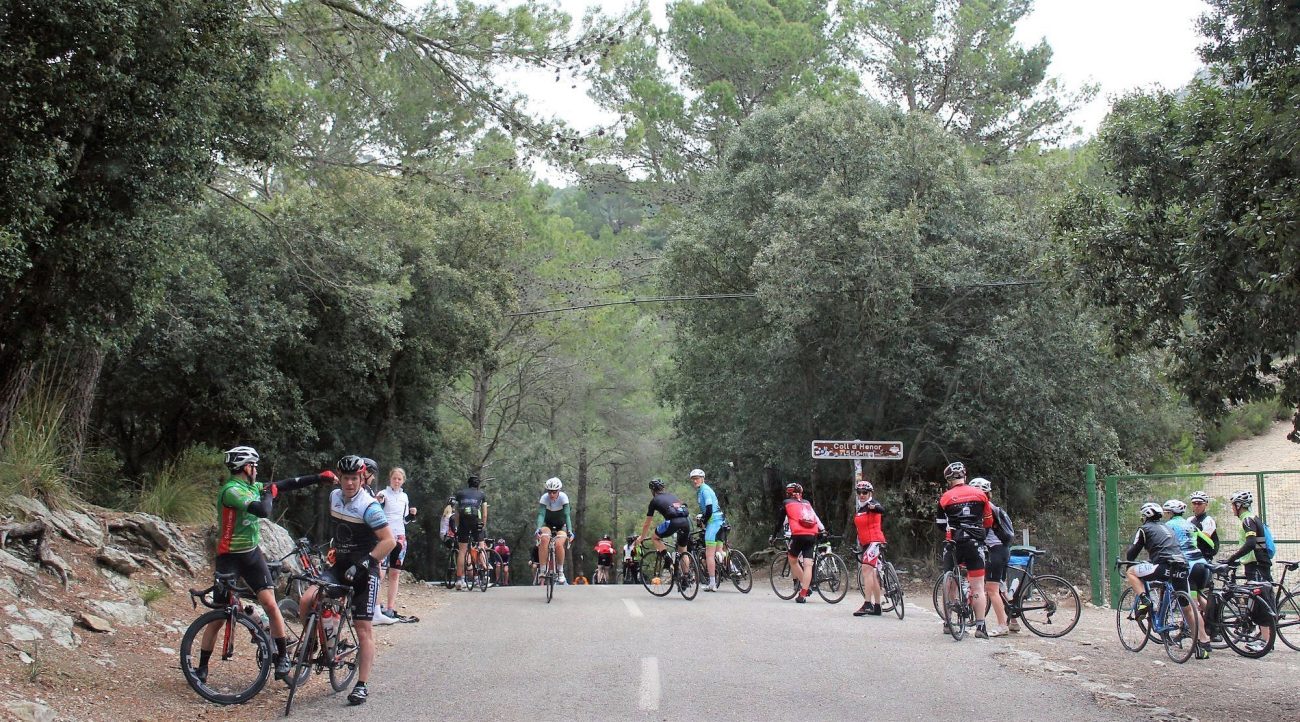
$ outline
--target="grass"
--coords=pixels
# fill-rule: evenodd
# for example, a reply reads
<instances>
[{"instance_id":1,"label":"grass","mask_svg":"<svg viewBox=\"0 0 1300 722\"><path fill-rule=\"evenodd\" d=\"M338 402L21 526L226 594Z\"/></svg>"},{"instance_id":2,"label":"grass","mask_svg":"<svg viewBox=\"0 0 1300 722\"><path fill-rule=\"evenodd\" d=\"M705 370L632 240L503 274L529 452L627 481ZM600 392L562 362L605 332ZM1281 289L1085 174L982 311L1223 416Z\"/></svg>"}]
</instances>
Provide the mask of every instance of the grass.
<instances>
[{"instance_id":1,"label":"grass","mask_svg":"<svg viewBox=\"0 0 1300 722\"><path fill-rule=\"evenodd\" d=\"M36 683L45 670L45 664L41 656L41 647L39 641L33 640L31 643L31 650L29 655L33 661L28 665L27 674L27 679L28 683Z\"/></svg>"},{"instance_id":2,"label":"grass","mask_svg":"<svg viewBox=\"0 0 1300 722\"><path fill-rule=\"evenodd\" d=\"M1222 422L1206 429L1204 445L1209 452L1218 452L1234 441L1258 436L1268 431L1276 421L1289 418L1290 410L1278 399L1246 403L1233 409Z\"/></svg>"},{"instance_id":3,"label":"grass","mask_svg":"<svg viewBox=\"0 0 1300 722\"><path fill-rule=\"evenodd\" d=\"M160 585L156 586L146 586L140 589L140 596L143 603L147 606L151 606L153 602L157 601L168 594L168 590L165 586Z\"/></svg>"},{"instance_id":4,"label":"grass","mask_svg":"<svg viewBox=\"0 0 1300 722\"><path fill-rule=\"evenodd\" d=\"M0 445L0 500L6 500L15 495L33 497L53 507L65 506L76 497L74 484L67 475L68 457L63 441L63 418L67 402L57 390L58 386L49 376L43 376L35 381L16 411L9 429Z\"/></svg>"},{"instance_id":5,"label":"grass","mask_svg":"<svg viewBox=\"0 0 1300 722\"><path fill-rule=\"evenodd\" d=\"M212 480L222 478L225 471L220 452L210 447L199 445L185 450L174 462L153 475L141 489L137 509L177 523L201 523L211 521L215 514L214 507L215 495Z\"/></svg>"}]
</instances>

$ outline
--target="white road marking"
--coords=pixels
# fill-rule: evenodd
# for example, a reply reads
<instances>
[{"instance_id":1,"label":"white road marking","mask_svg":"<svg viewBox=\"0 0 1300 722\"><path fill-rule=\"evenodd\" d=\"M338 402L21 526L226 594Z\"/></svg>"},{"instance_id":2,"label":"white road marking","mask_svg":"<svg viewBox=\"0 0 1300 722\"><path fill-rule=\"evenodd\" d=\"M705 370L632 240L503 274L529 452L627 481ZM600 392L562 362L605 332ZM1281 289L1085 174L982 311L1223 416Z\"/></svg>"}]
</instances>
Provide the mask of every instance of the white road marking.
<instances>
[{"instance_id":1,"label":"white road marking","mask_svg":"<svg viewBox=\"0 0 1300 722\"><path fill-rule=\"evenodd\" d=\"M639 708L645 711L658 711L660 698L660 678L657 657L652 657L642 658L642 673Z\"/></svg>"},{"instance_id":2,"label":"white road marking","mask_svg":"<svg viewBox=\"0 0 1300 722\"><path fill-rule=\"evenodd\" d=\"M640 610L638 605L632 600L624 597L623 601L630 615L635 618L640 618L644 616L643 612Z\"/></svg>"}]
</instances>

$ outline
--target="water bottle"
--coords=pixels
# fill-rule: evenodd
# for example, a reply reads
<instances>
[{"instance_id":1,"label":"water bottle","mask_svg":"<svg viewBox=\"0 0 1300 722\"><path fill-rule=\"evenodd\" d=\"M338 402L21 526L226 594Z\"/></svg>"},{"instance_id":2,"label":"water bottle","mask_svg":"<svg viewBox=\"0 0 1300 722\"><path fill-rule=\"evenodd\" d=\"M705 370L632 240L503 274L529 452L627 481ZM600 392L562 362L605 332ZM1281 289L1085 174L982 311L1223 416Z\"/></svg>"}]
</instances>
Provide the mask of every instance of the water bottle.
<instances>
[{"instance_id":1,"label":"water bottle","mask_svg":"<svg viewBox=\"0 0 1300 722\"><path fill-rule=\"evenodd\" d=\"M269 633L270 629L269 617L265 611L261 606L247 605L244 610L246 614L252 618L259 624L261 628Z\"/></svg>"},{"instance_id":2,"label":"water bottle","mask_svg":"<svg viewBox=\"0 0 1300 722\"><path fill-rule=\"evenodd\" d=\"M323 629L325 634L325 646L327 654L332 656L339 622L339 618L332 609L327 608L323 611L321 616Z\"/></svg>"},{"instance_id":3,"label":"water bottle","mask_svg":"<svg viewBox=\"0 0 1300 722\"><path fill-rule=\"evenodd\" d=\"M1017 575L1011 582L1009 586L1009 597L1014 598L1017 589L1020 582L1020 575Z\"/></svg>"}]
</instances>

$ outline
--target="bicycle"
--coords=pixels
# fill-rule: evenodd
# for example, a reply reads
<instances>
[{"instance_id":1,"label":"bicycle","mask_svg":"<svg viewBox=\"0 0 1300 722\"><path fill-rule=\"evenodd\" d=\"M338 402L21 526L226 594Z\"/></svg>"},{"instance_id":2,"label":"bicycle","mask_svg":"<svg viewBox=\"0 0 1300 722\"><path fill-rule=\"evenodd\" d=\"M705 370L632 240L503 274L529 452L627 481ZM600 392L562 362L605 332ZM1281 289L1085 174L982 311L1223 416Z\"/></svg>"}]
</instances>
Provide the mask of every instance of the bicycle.
<instances>
[{"instance_id":1,"label":"bicycle","mask_svg":"<svg viewBox=\"0 0 1300 722\"><path fill-rule=\"evenodd\" d=\"M485 593L491 584L492 580L492 569L488 557L490 550L482 546L471 544L466 548L465 571L467 588L472 590L476 587Z\"/></svg>"},{"instance_id":2,"label":"bicycle","mask_svg":"<svg viewBox=\"0 0 1300 722\"><path fill-rule=\"evenodd\" d=\"M1082 604L1080 596L1074 586L1064 578L1054 575L1033 573L1033 560L1045 555L1047 551L1028 547L1012 547L1011 552L1027 558L1024 565L1008 565L1008 571L1017 570L1020 575L1011 581L1010 598L1001 587L998 593L1002 596L1008 620L1019 618L1026 628L1037 636L1058 639L1073 630L1081 616ZM1062 626L1052 626L1059 622Z\"/></svg>"},{"instance_id":3,"label":"bicycle","mask_svg":"<svg viewBox=\"0 0 1300 722\"><path fill-rule=\"evenodd\" d=\"M445 575L442 583L445 588L450 590L455 588L457 579L456 567L457 555L458 553L454 536L450 536L443 539L442 545L447 552L447 558L444 571Z\"/></svg>"},{"instance_id":4,"label":"bicycle","mask_svg":"<svg viewBox=\"0 0 1300 722\"><path fill-rule=\"evenodd\" d=\"M817 540L812 561L813 567L813 574L810 585L810 591L816 591L828 604L835 604L843 600L849 588L849 575L847 565L842 557L832 552L832 542L842 537L824 535ZM789 562L788 552L789 546L788 540L780 541L772 539L773 546L780 552L772 561L770 580L773 590L779 598L786 600L793 599L800 589L798 580L793 577Z\"/></svg>"},{"instance_id":5,"label":"bicycle","mask_svg":"<svg viewBox=\"0 0 1300 722\"><path fill-rule=\"evenodd\" d=\"M726 578L742 593L748 593L752 588L752 571L747 557L739 550L731 548L727 542L730 526L724 523L718 534L719 545L714 554L716 575L720 579ZM708 548L704 540L705 532L702 528L691 533L689 549L700 560L708 553Z\"/></svg>"},{"instance_id":6,"label":"bicycle","mask_svg":"<svg viewBox=\"0 0 1300 722\"><path fill-rule=\"evenodd\" d=\"M1207 595L1205 611L1205 627L1211 639L1211 646L1217 648L1228 647L1241 656L1254 659L1261 658L1271 652L1278 636L1276 611L1269 603L1264 593L1272 587L1272 582L1249 582L1239 583L1234 564L1211 564L1210 568L1214 576L1222 585L1212 585ZM1256 605L1265 605L1266 616L1273 621L1269 626L1272 633L1262 647L1256 647L1254 643L1263 641L1262 631L1255 620Z\"/></svg>"},{"instance_id":7,"label":"bicycle","mask_svg":"<svg viewBox=\"0 0 1300 722\"><path fill-rule=\"evenodd\" d=\"M640 563L639 558L635 557L624 558L621 568L621 584L635 584L640 583Z\"/></svg>"},{"instance_id":8,"label":"bicycle","mask_svg":"<svg viewBox=\"0 0 1300 722\"><path fill-rule=\"evenodd\" d=\"M241 603L241 597L252 598L252 591L238 581L238 574L231 572L214 574L214 585L202 591L191 589L189 593L194 608L200 603L210 609L192 622L182 638L179 655L181 670L191 688L204 699L222 705L241 704L253 698L263 689L270 675L274 649L269 630L264 627L260 617L253 616L254 606ZM219 653L215 646L206 672L202 674L191 665L195 641L211 624L221 624ZM278 572L281 563L275 562L267 565Z\"/></svg>"},{"instance_id":9,"label":"bicycle","mask_svg":"<svg viewBox=\"0 0 1300 722\"><path fill-rule=\"evenodd\" d=\"M700 572L698 560L690 551L675 552L671 550L658 551L648 539L642 542L640 577L642 584L652 595L659 597L668 596L676 587L684 599L689 601L694 599L698 593Z\"/></svg>"},{"instance_id":10,"label":"bicycle","mask_svg":"<svg viewBox=\"0 0 1300 722\"><path fill-rule=\"evenodd\" d=\"M940 615L944 622L945 631L952 636L955 641L960 641L965 637L967 629L975 625L974 612L971 600L972 592L967 575L966 564L956 564L953 569L943 572L936 585L940 590L942 611ZM952 545L951 541L945 544Z\"/></svg>"},{"instance_id":11,"label":"bicycle","mask_svg":"<svg viewBox=\"0 0 1300 722\"><path fill-rule=\"evenodd\" d=\"M301 572L313 576L319 576L323 568L324 556L330 544L325 544L313 546L309 538L301 537L295 541L295 547L289 556L297 555L297 564ZM307 589L307 585L300 581L290 581L287 585L285 597L279 600L278 605L284 618L297 620L298 614L298 601Z\"/></svg>"},{"instance_id":12,"label":"bicycle","mask_svg":"<svg viewBox=\"0 0 1300 722\"><path fill-rule=\"evenodd\" d=\"M1282 575L1274 585L1274 592L1276 628L1276 637L1293 650L1300 651L1300 630L1290 629L1300 624L1300 594L1297 589L1287 590L1285 586L1286 575L1290 571L1296 571L1300 566L1300 561L1275 560L1275 564L1283 565ZM1290 638L1285 630L1289 630Z\"/></svg>"},{"instance_id":13,"label":"bicycle","mask_svg":"<svg viewBox=\"0 0 1300 722\"><path fill-rule=\"evenodd\" d=\"M893 611L901 621L905 617L904 594L896 569L884 556L886 544L880 542L878 561L875 569L882 593L881 613ZM857 580L856 588L860 590L864 588L861 558L862 551L855 547L852 551L856 563L858 567L856 576Z\"/></svg>"},{"instance_id":14,"label":"bicycle","mask_svg":"<svg viewBox=\"0 0 1300 722\"><path fill-rule=\"evenodd\" d=\"M293 652L293 665L287 680L289 692L284 715L289 716L297 689L307 682L314 671L327 670L333 692L341 692L350 685L357 675L360 648L352 617L352 600L355 589L350 585L341 585L327 579L305 574L295 574L291 579L320 589L306 615L298 642Z\"/></svg>"},{"instance_id":15,"label":"bicycle","mask_svg":"<svg viewBox=\"0 0 1300 722\"><path fill-rule=\"evenodd\" d=\"M545 587L546 600L549 605L553 598L556 578L563 572L558 569L555 547L556 540L552 538L547 551L547 562L544 566L540 565L535 569L534 578L534 584L543 583ZM566 540L566 545L572 543L572 536Z\"/></svg>"},{"instance_id":16,"label":"bicycle","mask_svg":"<svg viewBox=\"0 0 1300 722\"><path fill-rule=\"evenodd\" d=\"M1131 652L1139 652L1154 638L1162 643L1169 658L1176 663L1182 664L1192 657L1198 645L1199 627L1197 608L1189 593L1175 588L1175 580L1186 585L1189 569L1170 570L1171 579L1165 579L1155 583L1144 582L1144 594L1150 601L1147 612L1138 615L1139 598L1131 587L1126 584L1116 612L1117 633L1123 646ZM1132 566L1139 562L1116 560L1116 566L1120 568Z\"/></svg>"}]
</instances>

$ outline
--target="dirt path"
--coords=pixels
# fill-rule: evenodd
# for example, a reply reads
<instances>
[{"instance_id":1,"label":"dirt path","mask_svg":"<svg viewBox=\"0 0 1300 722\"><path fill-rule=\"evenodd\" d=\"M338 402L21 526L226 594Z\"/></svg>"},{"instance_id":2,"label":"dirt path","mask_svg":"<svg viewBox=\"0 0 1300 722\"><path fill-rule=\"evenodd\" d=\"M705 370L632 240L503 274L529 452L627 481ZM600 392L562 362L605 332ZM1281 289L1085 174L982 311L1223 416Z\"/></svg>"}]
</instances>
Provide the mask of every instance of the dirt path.
<instances>
[{"instance_id":1,"label":"dirt path","mask_svg":"<svg viewBox=\"0 0 1300 722\"><path fill-rule=\"evenodd\" d=\"M1235 442L1202 464L1201 472L1225 475L1204 480L1204 489L1216 498L1210 509L1221 527L1232 524L1227 498L1238 489L1249 489L1258 495L1258 479L1254 474L1238 475L1242 472L1272 472L1300 470L1300 444L1292 443L1285 438L1292 428L1291 421L1276 422L1264 435ZM1264 474L1264 510L1271 529L1279 545L1279 559L1300 559L1300 473L1286 474ZM1228 542L1235 542L1236 532L1232 531L1226 538L1222 530L1219 536Z\"/></svg>"},{"instance_id":2,"label":"dirt path","mask_svg":"<svg viewBox=\"0 0 1300 722\"><path fill-rule=\"evenodd\" d=\"M1264 435L1234 442L1201 465L1201 471L1206 473L1275 471L1280 470L1300 470L1300 444L1292 443L1285 438L1292 428L1291 421L1278 421Z\"/></svg>"}]
</instances>

